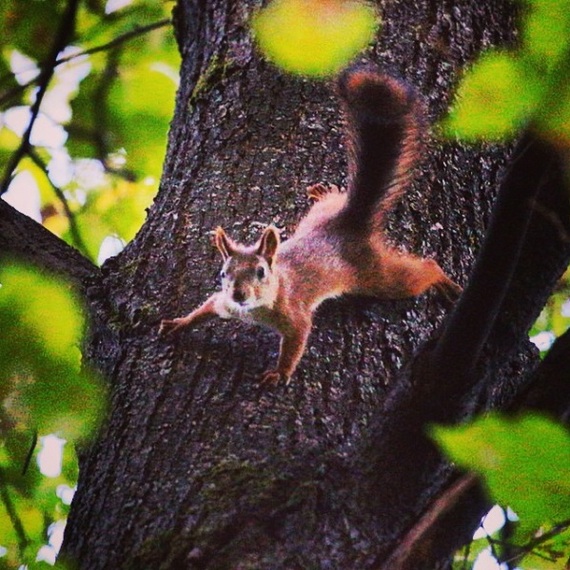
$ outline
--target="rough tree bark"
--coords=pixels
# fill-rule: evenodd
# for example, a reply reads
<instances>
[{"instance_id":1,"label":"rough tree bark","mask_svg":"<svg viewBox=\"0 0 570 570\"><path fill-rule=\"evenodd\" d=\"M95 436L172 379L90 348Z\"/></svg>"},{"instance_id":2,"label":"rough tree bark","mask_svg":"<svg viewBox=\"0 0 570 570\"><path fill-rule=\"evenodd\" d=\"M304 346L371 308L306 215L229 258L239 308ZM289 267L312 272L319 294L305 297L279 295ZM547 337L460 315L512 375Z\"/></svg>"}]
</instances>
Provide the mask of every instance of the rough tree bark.
<instances>
[{"instance_id":1,"label":"rough tree bark","mask_svg":"<svg viewBox=\"0 0 570 570\"><path fill-rule=\"evenodd\" d=\"M110 384L109 416L96 442L83 453L79 486L69 519L63 551L83 568L445 568L453 549L469 536L487 505L473 481L461 479L422 435L427 422L456 421L484 408L510 406L537 360L526 339L526 331L568 259L568 244L559 236L543 235L544 218L531 216L529 230L538 240L526 246L509 272L497 274L498 290L488 289L490 318L470 331L469 310L475 310L487 277L494 277L493 258L481 267L479 285L450 322L454 338L428 342L444 321L446 309L437 295L390 303L349 299L327 303L319 313L307 351L290 386L260 387L256 379L276 359L277 337L266 331L231 322L209 324L170 339L158 337L159 319L179 315L201 302L215 287L219 264L208 234L219 223L240 240L254 240L263 224L272 222L289 229L306 209L305 186L318 181L343 185L346 175L341 119L330 86L289 77L258 59L246 29L253 2L178 0L174 23L182 56L181 81L160 190L141 231L128 247L99 271L86 267L74 275L82 284L93 321L87 355L102 370ZM411 251L435 257L457 281L465 284L481 245L508 152L495 146L475 149L432 141L418 180L391 218L390 237ZM415 84L425 96L432 121L445 110L459 70L485 47L515 40L514 6L509 0L385 1L381 7L384 23L381 38L367 57ZM42 253L15 246L17 230L1 244L42 264ZM19 217L12 210L0 209L3 228L16 227ZM542 165L540 151L529 164ZM539 253L543 242L553 251ZM439 508L447 496L450 508Z\"/></svg>"}]
</instances>

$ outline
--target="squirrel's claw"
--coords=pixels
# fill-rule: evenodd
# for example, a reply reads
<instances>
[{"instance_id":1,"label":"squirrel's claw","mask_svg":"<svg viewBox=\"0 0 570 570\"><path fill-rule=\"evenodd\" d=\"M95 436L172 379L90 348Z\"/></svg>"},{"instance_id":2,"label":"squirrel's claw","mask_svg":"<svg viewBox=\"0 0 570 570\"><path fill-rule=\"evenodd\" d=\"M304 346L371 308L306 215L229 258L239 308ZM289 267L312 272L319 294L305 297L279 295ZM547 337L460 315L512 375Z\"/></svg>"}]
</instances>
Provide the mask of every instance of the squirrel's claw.
<instances>
[{"instance_id":1,"label":"squirrel's claw","mask_svg":"<svg viewBox=\"0 0 570 570\"><path fill-rule=\"evenodd\" d=\"M163 319L160 324L159 331L159 335L166 335L171 334L184 326L183 319L176 318L171 320Z\"/></svg>"},{"instance_id":2,"label":"squirrel's claw","mask_svg":"<svg viewBox=\"0 0 570 570\"><path fill-rule=\"evenodd\" d=\"M273 386L277 385L284 376L280 372L276 370L270 370L265 372L262 376L260 380L260 385L269 385ZM288 384L288 377L286 381Z\"/></svg>"},{"instance_id":3,"label":"squirrel's claw","mask_svg":"<svg viewBox=\"0 0 570 570\"><path fill-rule=\"evenodd\" d=\"M309 186L306 189L308 198L313 200L317 202L325 198L328 194L333 193L340 193L341 191L337 185L331 184L326 185L320 182Z\"/></svg>"}]
</instances>

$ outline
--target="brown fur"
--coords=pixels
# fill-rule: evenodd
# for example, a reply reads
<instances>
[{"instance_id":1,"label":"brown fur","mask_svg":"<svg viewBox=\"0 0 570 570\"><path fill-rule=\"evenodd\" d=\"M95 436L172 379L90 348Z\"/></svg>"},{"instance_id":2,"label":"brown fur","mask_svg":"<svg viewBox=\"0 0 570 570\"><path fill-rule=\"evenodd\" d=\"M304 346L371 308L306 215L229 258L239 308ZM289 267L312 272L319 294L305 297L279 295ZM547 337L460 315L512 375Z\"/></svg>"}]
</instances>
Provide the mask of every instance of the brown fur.
<instances>
[{"instance_id":1,"label":"brown fur","mask_svg":"<svg viewBox=\"0 0 570 570\"><path fill-rule=\"evenodd\" d=\"M230 239L221 227L216 229L214 241L224 260L222 272L222 290L214 294L200 307L184 317L161 321L161 331L168 332L215 317L235 318L271 327L282 335L277 367L263 374L262 382L275 383L282 379L288 382L302 357L311 328L314 311L324 300L346 294L365 295L385 299L396 299L417 296L433 286L452 302L460 294L461 288L447 277L436 261L404 253L387 245L381 230L386 213L406 185L412 163L416 161L418 133L417 106L405 86L396 80L364 69L349 73L342 84L349 121L369 121L358 116L361 109L371 116L384 112L375 97L387 102L387 118L379 120L380 127L366 124L354 125L356 133L351 140L352 152L351 177L354 181L346 194L334 186L314 185L308 188L308 194L314 203L289 240L281 244L278 231L272 226L267 227L255 245L245 246ZM368 136L377 141L385 123L402 139L393 144L399 144L396 164L390 162L390 149L381 157L393 169L389 186L379 189L379 199L375 201L368 180L362 180L363 165L356 162L362 149L357 146ZM346 216L359 198L360 192L370 204L368 215L362 222ZM378 177L383 174L378 171L373 174Z\"/></svg>"}]
</instances>

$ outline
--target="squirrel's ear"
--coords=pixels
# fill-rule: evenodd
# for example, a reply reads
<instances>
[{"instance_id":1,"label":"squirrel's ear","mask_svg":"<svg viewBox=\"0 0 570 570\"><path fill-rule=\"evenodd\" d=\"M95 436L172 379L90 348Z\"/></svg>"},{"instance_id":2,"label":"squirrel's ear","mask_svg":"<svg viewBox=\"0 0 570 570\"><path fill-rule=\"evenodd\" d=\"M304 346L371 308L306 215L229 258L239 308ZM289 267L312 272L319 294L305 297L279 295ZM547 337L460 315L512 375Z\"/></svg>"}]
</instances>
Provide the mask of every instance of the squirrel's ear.
<instances>
[{"instance_id":1,"label":"squirrel's ear","mask_svg":"<svg viewBox=\"0 0 570 570\"><path fill-rule=\"evenodd\" d=\"M222 227L218 226L214 233L214 244L221 254L224 260L230 257L235 251L234 243L226 234Z\"/></svg>"},{"instance_id":2,"label":"squirrel's ear","mask_svg":"<svg viewBox=\"0 0 570 570\"><path fill-rule=\"evenodd\" d=\"M274 258L278 247L280 243L280 238L278 230L275 226L269 225L264 231L259 241L259 244L257 250L257 254L263 256L267 261L270 267L271 267Z\"/></svg>"}]
</instances>

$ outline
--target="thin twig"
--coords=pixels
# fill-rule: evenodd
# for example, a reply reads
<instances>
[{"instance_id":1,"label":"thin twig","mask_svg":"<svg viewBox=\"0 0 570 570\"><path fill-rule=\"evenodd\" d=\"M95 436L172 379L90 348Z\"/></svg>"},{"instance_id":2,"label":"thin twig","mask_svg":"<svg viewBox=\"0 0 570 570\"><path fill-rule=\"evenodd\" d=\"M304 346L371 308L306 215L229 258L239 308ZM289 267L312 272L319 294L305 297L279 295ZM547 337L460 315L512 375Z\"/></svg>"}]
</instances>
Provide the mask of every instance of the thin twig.
<instances>
[{"instance_id":1,"label":"thin twig","mask_svg":"<svg viewBox=\"0 0 570 570\"><path fill-rule=\"evenodd\" d=\"M32 440L27 454L23 464L22 471L22 475L23 477L26 473L30 464L35 449L37 445L38 437L38 433L35 429L32 435Z\"/></svg>"},{"instance_id":2,"label":"thin twig","mask_svg":"<svg viewBox=\"0 0 570 570\"><path fill-rule=\"evenodd\" d=\"M30 138L36 120L38 116L41 104L46 93L49 84L53 76L58 55L68 43L68 41L73 35L79 0L68 0L66 8L60 22L56 37L47 59L39 77L36 98L30 109L30 120L27 128L23 135L19 146L10 158L4 172L4 176L0 185L0 195L4 194L7 190L12 179L13 174L23 157L28 153L30 146Z\"/></svg>"},{"instance_id":3,"label":"thin twig","mask_svg":"<svg viewBox=\"0 0 570 570\"><path fill-rule=\"evenodd\" d=\"M110 49L137 37L170 24L172 23L171 18L167 18L144 26L138 26L133 29L119 36L107 43L97 46L57 59L53 64L54 68L80 57L97 53ZM0 105L2 105L29 87L36 83L37 77L24 84L16 86L0 98ZM0 79L0 84L14 74L10 73L10 75ZM43 69L46 64L42 64L39 68Z\"/></svg>"},{"instance_id":4,"label":"thin twig","mask_svg":"<svg viewBox=\"0 0 570 570\"><path fill-rule=\"evenodd\" d=\"M461 477L436 500L434 502L429 509L406 535L389 557L381 566L381 570L397 570L408 567L405 565L417 556L418 550L433 530L437 522L452 509L465 494L475 486L478 480L478 476L473 473L467 473Z\"/></svg>"},{"instance_id":5,"label":"thin twig","mask_svg":"<svg viewBox=\"0 0 570 570\"><path fill-rule=\"evenodd\" d=\"M471 542L468 542L465 546L463 550L463 559L462 570L467 570L467 566L469 558L471 547Z\"/></svg>"},{"instance_id":6,"label":"thin twig","mask_svg":"<svg viewBox=\"0 0 570 570\"><path fill-rule=\"evenodd\" d=\"M8 490L7 485L2 468L0 468L0 496L4 505L9 518L18 538L18 542L20 553L23 553L30 541L26 533L22 522L13 503Z\"/></svg>"},{"instance_id":7,"label":"thin twig","mask_svg":"<svg viewBox=\"0 0 570 570\"><path fill-rule=\"evenodd\" d=\"M138 36L163 27L172 23L171 18L167 18L144 26L138 26L131 30L117 37L105 44L84 50L59 59L55 62L57 66L83 56L90 55L116 47Z\"/></svg>"},{"instance_id":8,"label":"thin twig","mask_svg":"<svg viewBox=\"0 0 570 570\"><path fill-rule=\"evenodd\" d=\"M30 148L27 154L32 160L42 171L55 193L63 208L69 223L70 234L74 245L77 249L91 261L93 261L85 244L81 236L74 213L72 212L67 199L63 191L58 186L54 184L49 175L47 167L39 155L34 149Z\"/></svg>"},{"instance_id":9,"label":"thin twig","mask_svg":"<svg viewBox=\"0 0 570 570\"><path fill-rule=\"evenodd\" d=\"M523 557L532 552L536 555L540 557L540 553L533 552L533 550L545 542L566 531L570 526L570 520L566 520L556 525L549 531L530 541L525 545L517 548L516 554L508 559L501 561L508 563L520 561Z\"/></svg>"},{"instance_id":10,"label":"thin twig","mask_svg":"<svg viewBox=\"0 0 570 570\"><path fill-rule=\"evenodd\" d=\"M486 534L486 539L491 551L491 555L498 561L500 557L496 550L495 546L499 544L499 542L494 540L489 534Z\"/></svg>"}]
</instances>

